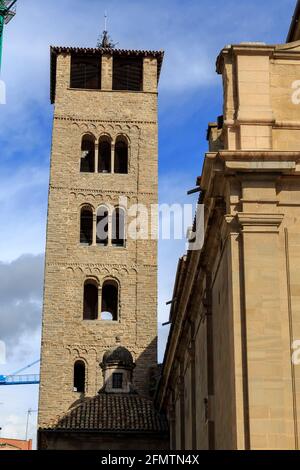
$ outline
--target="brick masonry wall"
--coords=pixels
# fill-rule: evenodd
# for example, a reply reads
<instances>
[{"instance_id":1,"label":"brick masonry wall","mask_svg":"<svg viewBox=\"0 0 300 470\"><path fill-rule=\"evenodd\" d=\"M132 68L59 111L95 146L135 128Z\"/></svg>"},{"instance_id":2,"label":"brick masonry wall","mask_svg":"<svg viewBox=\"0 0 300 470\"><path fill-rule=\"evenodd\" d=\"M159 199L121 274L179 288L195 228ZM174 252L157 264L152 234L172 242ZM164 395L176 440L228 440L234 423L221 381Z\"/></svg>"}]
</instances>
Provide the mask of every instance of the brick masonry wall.
<instances>
[{"instance_id":1,"label":"brick masonry wall","mask_svg":"<svg viewBox=\"0 0 300 470\"><path fill-rule=\"evenodd\" d=\"M105 351L116 344L116 337L120 337L121 345L130 349L136 363L134 374L134 385L139 392L148 394L148 369L157 363L157 242L153 240L128 240L124 248L89 246L83 246L79 244L80 212L82 205L89 203L95 211L103 202L118 206L119 196L127 196L129 208L132 204L143 203L149 209L151 204L157 204L157 59L144 59L144 92L123 92L111 91L112 75L112 57L102 57L102 86L106 91L73 90L69 89L70 65L70 56L61 54L57 59L57 80L53 132L49 197L45 278L39 420L39 427L45 427L68 409L79 398L79 394L73 391L73 367L76 359L81 358L86 364L87 396L94 396L103 385L102 372L99 366ZM102 134L110 134L113 144L118 135L125 135L129 142L129 171L126 175L80 173L81 141L85 133L93 133L97 142ZM116 279L120 287L119 318L117 322L82 320L84 281L91 277L99 282L99 299L101 299L101 288L105 279Z\"/></svg>"}]
</instances>

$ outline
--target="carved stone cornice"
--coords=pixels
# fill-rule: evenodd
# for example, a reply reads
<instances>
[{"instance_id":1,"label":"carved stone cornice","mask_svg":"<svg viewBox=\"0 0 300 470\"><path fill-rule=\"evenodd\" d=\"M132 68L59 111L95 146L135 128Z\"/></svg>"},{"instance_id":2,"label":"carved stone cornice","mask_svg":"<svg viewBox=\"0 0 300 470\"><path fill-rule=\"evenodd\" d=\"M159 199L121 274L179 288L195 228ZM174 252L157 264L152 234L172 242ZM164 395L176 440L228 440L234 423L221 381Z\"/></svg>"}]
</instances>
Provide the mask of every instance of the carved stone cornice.
<instances>
[{"instance_id":1,"label":"carved stone cornice","mask_svg":"<svg viewBox=\"0 0 300 470\"><path fill-rule=\"evenodd\" d=\"M72 122L93 123L115 124L133 124L131 125L144 124L148 125L150 124L157 125L157 121L131 120L132 119L124 120L113 120L95 119L81 118L74 116L65 116L55 115L53 120L59 120Z\"/></svg>"},{"instance_id":2,"label":"carved stone cornice","mask_svg":"<svg viewBox=\"0 0 300 470\"><path fill-rule=\"evenodd\" d=\"M264 233L268 232L277 233L282 222L284 218L284 214L279 214L273 213L275 214L251 213L237 213L236 217L238 222L242 228L243 233L248 232L260 232Z\"/></svg>"},{"instance_id":3,"label":"carved stone cornice","mask_svg":"<svg viewBox=\"0 0 300 470\"><path fill-rule=\"evenodd\" d=\"M96 195L102 195L109 194L119 196L120 194L124 196L132 197L145 196L153 196L157 193L153 192L145 192L127 191L123 191L125 190L119 191L106 189L98 190L100 189L85 188L81 188L67 187L55 185L50 184L50 190L67 191L71 193L76 193L78 194L82 193Z\"/></svg>"}]
</instances>

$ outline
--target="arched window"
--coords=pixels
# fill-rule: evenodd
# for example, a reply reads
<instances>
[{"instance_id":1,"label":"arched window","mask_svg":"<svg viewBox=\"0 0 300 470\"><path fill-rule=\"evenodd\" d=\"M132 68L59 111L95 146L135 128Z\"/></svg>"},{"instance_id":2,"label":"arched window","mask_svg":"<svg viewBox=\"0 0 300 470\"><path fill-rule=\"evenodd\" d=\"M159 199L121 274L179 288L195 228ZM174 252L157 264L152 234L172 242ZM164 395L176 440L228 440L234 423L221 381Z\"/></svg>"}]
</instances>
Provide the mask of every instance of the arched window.
<instances>
[{"instance_id":1,"label":"arched window","mask_svg":"<svg viewBox=\"0 0 300 470\"><path fill-rule=\"evenodd\" d=\"M96 237L96 241L98 245L108 246L108 228L109 216L107 208L104 206L100 206L97 212L97 218Z\"/></svg>"},{"instance_id":2,"label":"arched window","mask_svg":"<svg viewBox=\"0 0 300 470\"><path fill-rule=\"evenodd\" d=\"M81 151L81 158L80 171L83 172L94 172L95 170L95 140L93 136L88 134L84 136L83 136L82 140Z\"/></svg>"},{"instance_id":3,"label":"arched window","mask_svg":"<svg viewBox=\"0 0 300 470\"><path fill-rule=\"evenodd\" d=\"M118 289L118 285L116 281L108 280L104 282L102 289L102 297L101 320L107 320L118 321L118 296L119 298Z\"/></svg>"},{"instance_id":4,"label":"arched window","mask_svg":"<svg viewBox=\"0 0 300 470\"><path fill-rule=\"evenodd\" d=\"M85 393L85 380L86 382L85 375L85 364L83 361L79 360L75 362L74 367L74 372L73 383L74 391L80 393Z\"/></svg>"},{"instance_id":5,"label":"arched window","mask_svg":"<svg viewBox=\"0 0 300 470\"><path fill-rule=\"evenodd\" d=\"M91 207L86 206L81 209L80 220L80 243L86 245L91 245L93 241L93 211Z\"/></svg>"},{"instance_id":6,"label":"arched window","mask_svg":"<svg viewBox=\"0 0 300 470\"><path fill-rule=\"evenodd\" d=\"M108 136L104 136L100 139L99 146L98 167L98 172L101 173L110 173L111 171L111 141L109 137Z\"/></svg>"},{"instance_id":7,"label":"arched window","mask_svg":"<svg viewBox=\"0 0 300 470\"><path fill-rule=\"evenodd\" d=\"M124 209L120 208L116 208L113 212L112 219L112 245L115 246L120 246L120 247L125 245L125 213Z\"/></svg>"},{"instance_id":8,"label":"arched window","mask_svg":"<svg viewBox=\"0 0 300 470\"><path fill-rule=\"evenodd\" d=\"M87 280L84 285L83 311L83 320L97 320L98 316L98 286L96 282L92 280Z\"/></svg>"},{"instance_id":9,"label":"arched window","mask_svg":"<svg viewBox=\"0 0 300 470\"><path fill-rule=\"evenodd\" d=\"M119 136L116 141L115 148L114 168L114 172L117 173L124 174L128 173L128 143L125 137L121 136Z\"/></svg>"}]
</instances>

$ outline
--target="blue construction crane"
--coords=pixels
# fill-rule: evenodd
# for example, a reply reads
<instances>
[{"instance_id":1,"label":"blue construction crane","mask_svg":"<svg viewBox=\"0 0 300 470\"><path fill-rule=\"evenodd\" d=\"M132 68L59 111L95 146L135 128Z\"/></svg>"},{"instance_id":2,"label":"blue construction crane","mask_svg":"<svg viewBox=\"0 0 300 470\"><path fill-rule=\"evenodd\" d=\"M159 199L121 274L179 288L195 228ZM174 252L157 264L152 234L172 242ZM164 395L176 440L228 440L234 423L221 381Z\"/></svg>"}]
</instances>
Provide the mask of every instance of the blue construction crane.
<instances>
[{"instance_id":1,"label":"blue construction crane","mask_svg":"<svg viewBox=\"0 0 300 470\"><path fill-rule=\"evenodd\" d=\"M36 364L40 362L40 359L26 366L10 375L0 375L0 386L9 385L22 385L39 384L40 380L39 374L31 374L19 375L20 373Z\"/></svg>"},{"instance_id":2,"label":"blue construction crane","mask_svg":"<svg viewBox=\"0 0 300 470\"><path fill-rule=\"evenodd\" d=\"M15 16L16 12L15 6L17 2L17 0L0 0L0 72L1 70L2 51L3 43L3 35L4 25L6 24Z\"/></svg>"}]
</instances>

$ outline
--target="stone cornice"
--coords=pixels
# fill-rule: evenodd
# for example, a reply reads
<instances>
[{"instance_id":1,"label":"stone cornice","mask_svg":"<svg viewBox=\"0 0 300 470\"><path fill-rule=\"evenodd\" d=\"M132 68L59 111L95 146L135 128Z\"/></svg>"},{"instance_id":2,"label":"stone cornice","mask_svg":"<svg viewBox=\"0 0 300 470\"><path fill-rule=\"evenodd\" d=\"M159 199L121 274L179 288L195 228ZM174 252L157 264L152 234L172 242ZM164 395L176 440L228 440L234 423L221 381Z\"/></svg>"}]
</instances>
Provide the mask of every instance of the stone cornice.
<instances>
[{"instance_id":1,"label":"stone cornice","mask_svg":"<svg viewBox=\"0 0 300 470\"><path fill-rule=\"evenodd\" d=\"M59 120L72 122L93 123L115 124L133 124L131 125L143 124L150 125L148 124L157 125L157 121L135 120L128 119L120 120L113 120L95 119L81 118L74 116L68 116L54 115L54 120Z\"/></svg>"},{"instance_id":2,"label":"stone cornice","mask_svg":"<svg viewBox=\"0 0 300 470\"><path fill-rule=\"evenodd\" d=\"M300 169L299 165L300 161L300 151L293 151L243 150L224 150L217 152L210 152L206 153L203 168L201 180L201 190L208 192L217 173L224 175L227 173L246 173L253 172L256 176L259 172L263 174L267 173L282 174L296 174Z\"/></svg>"},{"instance_id":3,"label":"stone cornice","mask_svg":"<svg viewBox=\"0 0 300 470\"><path fill-rule=\"evenodd\" d=\"M238 213L236 216L237 220L240 225L242 229L242 233L278 233L281 224L284 218L284 214L271 214L249 213Z\"/></svg>"},{"instance_id":4,"label":"stone cornice","mask_svg":"<svg viewBox=\"0 0 300 470\"><path fill-rule=\"evenodd\" d=\"M224 128L233 128L237 127L241 125L246 125L248 124L258 126L264 126L268 125L275 129L300 129L300 121L292 120L294 121L288 120L282 120L257 118L249 119L251 118L244 119L238 118L240 119L228 119L224 120Z\"/></svg>"},{"instance_id":5,"label":"stone cornice","mask_svg":"<svg viewBox=\"0 0 300 470\"><path fill-rule=\"evenodd\" d=\"M228 214L225 217L226 222L232 227L232 232L237 234L241 232L244 233L249 232L254 233L271 233L278 232L280 226L284 218L284 214L272 213L254 213L240 212L233 215Z\"/></svg>"},{"instance_id":6,"label":"stone cornice","mask_svg":"<svg viewBox=\"0 0 300 470\"><path fill-rule=\"evenodd\" d=\"M300 159L300 151L284 151L262 150L223 150L213 153L211 152L207 153L208 157L218 156L225 160L229 159L234 160L241 159L268 159L272 158L274 160L279 161L287 159L290 160L295 160Z\"/></svg>"},{"instance_id":7,"label":"stone cornice","mask_svg":"<svg viewBox=\"0 0 300 470\"><path fill-rule=\"evenodd\" d=\"M154 192L144 192L124 191L120 191L104 189L81 188L67 187L54 185L50 184L50 189L52 190L65 191L69 191L70 193L74 192L79 193L85 193L99 195L111 194L115 195L119 195L137 197L141 195L149 196L153 196L157 194Z\"/></svg>"},{"instance_id":8,"label":"stone cornice","mask_svg":"<svg viewBox=\"0 0 300 470\"><path fill-rule=\"evenodd\" d=\"M262 226L268 225L272 226L279 227L282 222L284 215L282 214L275 214L252 213L248 213L242 212L244 213L237 213L237 218L239 222L243 227L251 225Z\"/></svg>"},{"instance_id":9,"label":"stone cornice","mask_svg":"<svg viewBox=\"0 0 300 470\"><path fill-rule=\"evenodd\" d=\"M233 61L233 57L239 55L249 55L256 56L263 55L268 56L272 59L295 59L295 58L299 59L300 51L300 41L295 41L297 42L287 44L279 45L268 45L264 43L254 42L249 42L233 45L229 45L222 49L217 59L217 73L222 74L224 65L224 58L227 56L231 56L231 61Z\"/></svg>"},{"instance_id":10,"label":"stone cornice","mask_svg":"<svg viewBox=\"0 0 300 470\"><path fill-rule=\"evenodd\" d=\"M118 264L108 263L104 264L92 263L81 263L59 262L61 263L46 262L46 265L49 266L61 267L72 268L82 267L93 268L103 268L110 267L108 268L127 269L132 269L136 270L140 267L153 268L157 269L157 264L149 265L151 264L140 264L138 265L134 264L130 265L126 264Z\"/></svg>"},{"instance_id":11,"label":"stone cornice","mask_svg":"<svg viewBox=\"0 0 300 470\"><path fill-rule=\"evenodd\" d=\"M224 62L224 56L231 56L240 54L253 55L267 55L271 56L276 48L276 45L266 45L265 43L249 42L250 43L245 43L234 45L229 45L222 49L217 58L216 69L218 74L222 74L223 70Z\"/></svg>"},{"instance_id":12,"label":"stone cornice","mask_svg":"<svg viewBox=\"0 0 300 470\"><path fill-rule=\"evenodd\" d=\"M274 161L270 160L268 161L242 160L238 160L240 161L234 160L236 161L226 161L225 166L227 169L231 170L251 172L256 171L278 172L296 170L296 161L280 161L276 160Z\"/></svg>"}]
</instances>

